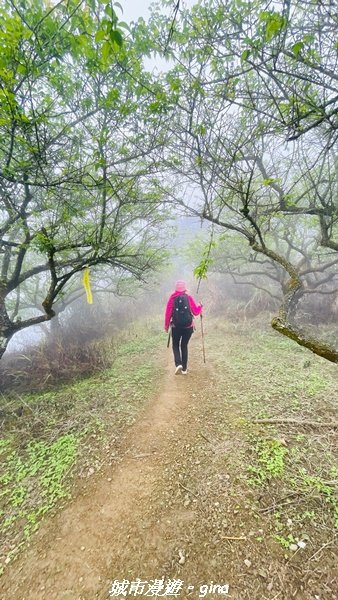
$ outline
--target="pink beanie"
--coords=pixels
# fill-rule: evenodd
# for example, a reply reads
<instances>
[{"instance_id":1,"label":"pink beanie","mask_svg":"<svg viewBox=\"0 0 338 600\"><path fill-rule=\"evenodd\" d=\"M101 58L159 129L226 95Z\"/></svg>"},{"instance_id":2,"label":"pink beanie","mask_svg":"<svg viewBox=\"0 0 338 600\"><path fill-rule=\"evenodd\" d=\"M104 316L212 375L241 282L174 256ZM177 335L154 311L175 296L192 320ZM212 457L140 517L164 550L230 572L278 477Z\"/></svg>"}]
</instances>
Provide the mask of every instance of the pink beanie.
<instances>
[{"instance_id":1,"label":"pink beanie","mask_svg":"<svg viewBox=\"0 0 338 600\"><path fill-rule=\"evenodd\" d=\"M175 291L180 292L185 292L186 290L186 283L182 280L178 280L175 285Z\"/></svg>"}]
</instances>

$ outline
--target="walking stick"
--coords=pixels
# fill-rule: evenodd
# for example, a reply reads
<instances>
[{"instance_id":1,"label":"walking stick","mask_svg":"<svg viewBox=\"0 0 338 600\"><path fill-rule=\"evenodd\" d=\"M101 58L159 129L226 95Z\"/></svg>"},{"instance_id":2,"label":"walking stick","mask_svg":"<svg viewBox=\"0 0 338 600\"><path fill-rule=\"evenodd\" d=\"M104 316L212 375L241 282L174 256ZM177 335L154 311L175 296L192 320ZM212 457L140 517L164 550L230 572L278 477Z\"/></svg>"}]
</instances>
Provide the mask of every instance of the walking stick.
<instances>
[{"instance_id":1,"label":"walking stick","mask_svg":"<svg viewBox=\"0 0 338 600\"><path fill-rule=\"evenodd\" d=\"M206 362L205 353L204 336L203 323L202 314L200 314L201 327L202 339L202 345L203 355L204 365Z\"/></svg>"},{"instance_id":2,"label":"walking stick","mask_svg":"<svg viewBox=\"0 0 338 600\"><path fill-rule=\"evenodd\" d=\"M169 348L170 342L171 332L171 328L169 328L169 331L167 344L167 348Z\"/></svg>"}]
</instances>

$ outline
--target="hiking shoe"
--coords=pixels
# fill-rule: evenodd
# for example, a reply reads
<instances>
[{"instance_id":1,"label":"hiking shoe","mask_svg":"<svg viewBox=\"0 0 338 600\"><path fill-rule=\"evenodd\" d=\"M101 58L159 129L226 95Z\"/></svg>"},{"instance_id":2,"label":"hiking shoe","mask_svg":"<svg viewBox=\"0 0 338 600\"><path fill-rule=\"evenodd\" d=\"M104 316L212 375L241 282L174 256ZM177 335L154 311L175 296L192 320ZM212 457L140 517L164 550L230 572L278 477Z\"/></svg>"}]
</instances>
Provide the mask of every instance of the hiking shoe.
<instances>
[{"instance_id":1,"label":"hiking shoe","mask_svg":"<svg viewBox=\"0 0 338 600\"><path fill-rule=\"evenodd\" d=\"M185 375L187 375L188 371L186 370L182 370L182 374Z\"/></svg>"},{"instance_id":2,"label":"hiking shoe","mask_svg":"<svg viewBox=\"0 0 338 600\"><path fill-rule=\"evenodd\" d=\"M178 365L175 370L175 375L181 374L179 373L184 371L182 371L182 365Z\"/></svg>"}]
</instances>

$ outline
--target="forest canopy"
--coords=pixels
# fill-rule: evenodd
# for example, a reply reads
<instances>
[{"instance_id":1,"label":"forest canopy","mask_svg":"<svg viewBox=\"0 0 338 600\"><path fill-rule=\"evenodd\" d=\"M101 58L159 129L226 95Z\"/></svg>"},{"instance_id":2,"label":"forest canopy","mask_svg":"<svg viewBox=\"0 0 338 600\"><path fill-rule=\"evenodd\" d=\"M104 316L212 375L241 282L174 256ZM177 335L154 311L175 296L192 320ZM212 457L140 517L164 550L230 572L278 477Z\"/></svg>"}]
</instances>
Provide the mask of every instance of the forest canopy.
<instances>
[{"instance_id":1,"label":"forest canopy","mask_svg":"<svg viewBox=\"0 0 338 600\"><path fill-rule=\"evenodd\" d=\"M157 268L163 257L161 236L177 211L196 216L212 224L213 239L197 260L196 277L205 277L215 264L220 272L271 280L281 305L272 322L273 328L330 361L338 362L336 347L321 340L320 332L305 333L296 317L303 299L321 293L333 306L338 288L337 226L338 44L337 40L338 10L334 3L293 0L275 4L262 0L206 0L188 8L168 1L153 5L148 23L142 18L129 26L121 20L121 5L104 1L48 3L24 0L1 3L0 124L2 142L0 147L1 225L0 333L2 354L15 331L54 317L54 303L72 291L71 281L87 266L107 265L113 273L127 272L132 278L144 279ZM25 319L25 292L44 274L39 310ZM149 60L164 65L149 72Z\"/></svg>"}]
</instances>

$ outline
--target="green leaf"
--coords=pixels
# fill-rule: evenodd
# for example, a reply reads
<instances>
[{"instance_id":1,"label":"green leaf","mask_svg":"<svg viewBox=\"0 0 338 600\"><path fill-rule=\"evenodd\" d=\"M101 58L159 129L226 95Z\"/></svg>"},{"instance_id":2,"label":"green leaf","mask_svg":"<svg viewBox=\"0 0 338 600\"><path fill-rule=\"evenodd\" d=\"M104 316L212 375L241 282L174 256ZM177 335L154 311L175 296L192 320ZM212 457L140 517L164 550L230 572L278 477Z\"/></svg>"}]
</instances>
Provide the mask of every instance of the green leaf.
<instances>
[{"instance_id":1,"label":"green leaf","mask_svg":"<svg viewBox=\"0 0 338 600\"><path fill-rule=\"evenodd\" d=\"M242 62L247 60L249 56L251 51L250 49L247 49L243 51L240 58Z\"/></svg>"},{"instance_id":2,"label":"green leaf","mask_svg":"<svg viewBox=\"0 0 338 600\"><path fill-rule=\"evenodd\" d=\"M268 13L268 16L266 16L266 13L261 13L262 17L261 21L262 20L266 21L265 35L266 41L270 41L278 34L279 34L286 24L286 21L284 17L278 13Z\"/></svg>"},{"instance_id":3,"label":"green leaf","mask_svg":"<svg viewBox=\"0 0 338 600\"><path fill-rule=\"evenodd\" d=\"M268 186L277 181L276 180L275 178L267 178L265 179L264 179L262 183L263 183L264 186Z\"/></svg>"},{"instance_id":4,"label":"green leaf","mask_svg":"<svg viewBox=\"0 0 338 600\"><path fill-rule=\"evenodd\" d=\"M262 21L268 21L271 15L271 13L267 11L262 11L259 15L259 20Z\"/></svg>"},{"instance_id":5,"label":"green leaf","mask_svg":"<svg viewBox=\"0 0 338 600\"><path fill-rule=\"evenodd\" d=\"M291 47L291 50L296 56L300 54L300 52L303 48L304 47L304 43L301 41L300 41L296 43Z\"/></svg>"},{"instance_id":6,"label":"green leaf","mask_svg":"<svg viewBox=\"0 0 338 600\"><path fill-rule=\"evenodd\" d=\"M119 28L123 28L127 30L129 32L130 32L130 28L128 24L125 22L121 22L121 20L118 24Z\"/></svg>"},{"instance_id":7,"label":"green leaf","mask_svg":"<svg viewBox=\"0 0 338 600\"><path fill-rule=\"evenodd\" d=\"M119 98L119 90L117 89L112 89L108 92L106 100L108 106L113 106Z\"/></svg>"},{"instance_id":8,"label":"green leaf","mask_svg":"<svg viewBox=\"0 0 338 600\"><path fill-rule=\"evenodd\" d=\"M199 264L194 268L193 273L195 278L200 279L207 279L209 268L213 262L213 260L209 258L203 258Z\"/></svg>"},{"instance_id":9,"label":"green leaf","mask_svg":"<svg viewBox=\"0 0 338 600\"><path fill-rule=\"evenodd\" d=\"M77 42L83 50L87 45L88 41L87 39L87 36L83 34L80 35L76 37Z\"/></svg>"},{"instance_id":10,"label":"green leaf","mask_svg":"<svg viewBox=\"0 0 338 600\"><path fill-rule=\"evenodd\" d=\"M302 41L303 41L305 45L305 43L310 43L314 41L315 37L313 34L305 34Z\"/></svg>"},{"instance_id":11,"label":"green leaf","mask_svg":"<svg viewBox=\"0 0 338 600\"><path fill-rule=\"evenodd\" d=\"M200 124L195 127L195 133L198 135L205 135L207 131L206 125Z\"/></svg>"},{"instance_id":12,"label":"green leaf","mask_svg":"<svg viewBox=\"0 0 338 600\"><path fill-rule=\"evenodd\" d=\"M17 72L20 74L25 74L26 72L26 67L24 65L20 64L19 64L17 68Z\"/></svg>"},{"instance_id":13,"label":"green leaf","mask_svg":"<svg viewBox=\"0 0 338 600\"><path fill-rule=\"evenodd\" d=\"M123 15L123 8L119 2L115 2L113 5L121 10L121 11Z\"/></svg>"},{"instance_id":14,"label":"green leaf","mask_svg":"<svg viewBox=\"0 0 338 600\"><path fill-rule=\"evenodd\" d=\"M111 6L109 5L108 4L105 8L105 12L109 17L113 19L113 17L115 14Z\"/></svg>"},{"instance_id":15,"label":"green leaf","mask_svg":"<svg viewBox=\"0 0 338 600\"><path fill-rule=\"evenodd\" d=\"M106 33L106 31L102 30L100 30L96 33L95 37L95 41L98 42L99 42L105 39Z\"/></svg>"},{"instance_id":16,"label":"green leaf","mask_svg":"<svg viewBox=\"0 0 338 600\"><path fill-rule=\"evenodd\" d=\"M102 46L101 53L102 51L102 56L105 62L108 59L111 51L111 47L109 42L107 41L105 41Z\"/></svg>"},{"instance_id":17,"label":"green leaf","mask_svg":"<svg viewBox=\"0 0 338 600\"><path fill-rule=\"evenodd\" d=\"M115 43L120 47L123 45L123 38L121 34L118 30L112 30L110 34L111 41Z\"/></svg>"}]
</instances>

